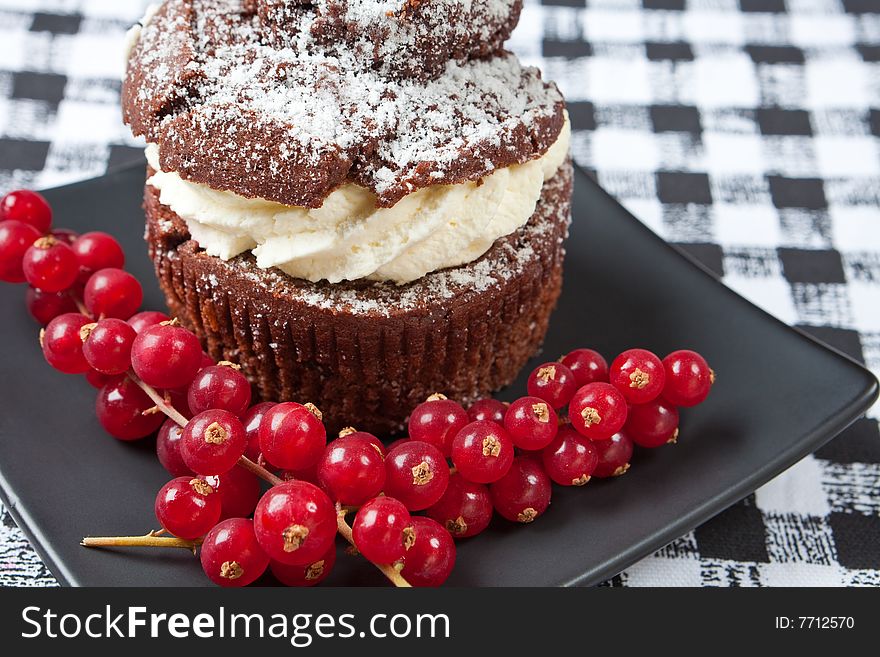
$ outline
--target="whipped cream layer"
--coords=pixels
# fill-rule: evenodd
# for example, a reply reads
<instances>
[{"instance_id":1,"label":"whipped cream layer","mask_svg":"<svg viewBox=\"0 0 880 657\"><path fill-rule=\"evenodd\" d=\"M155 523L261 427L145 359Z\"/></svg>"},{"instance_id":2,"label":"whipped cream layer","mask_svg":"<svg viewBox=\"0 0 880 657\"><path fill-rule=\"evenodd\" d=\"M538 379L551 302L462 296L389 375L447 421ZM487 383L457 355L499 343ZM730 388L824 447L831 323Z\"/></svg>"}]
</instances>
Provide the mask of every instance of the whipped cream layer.
<instances>
[{"instance_id":1,"label":"whipped cream layer","mask_svg":"<svg viewBox=\"0 0 880 657\"><path fill-rule=\"evenodd\" d=\"M161 171L158 148L154 145L147 146L147 159L156 172L147 182L160 191L160 200L185 221L191 235L208 254L227 260L251 250L260 268L276 267L289 275L315 282L366 279L404 284L419 279L427 273L472 262L488 251L494 242L523 226L534 213L544 182L552 178L568 156L570 137L568 116L556 142L540 158L497 170L477 182L426 187L409 195L390 208L377 207L374 193L362 187L347 183L330 194L319 209L288 206L262 199L252 199L183 180L177 173Z\"/></svg>"}]
</instances>

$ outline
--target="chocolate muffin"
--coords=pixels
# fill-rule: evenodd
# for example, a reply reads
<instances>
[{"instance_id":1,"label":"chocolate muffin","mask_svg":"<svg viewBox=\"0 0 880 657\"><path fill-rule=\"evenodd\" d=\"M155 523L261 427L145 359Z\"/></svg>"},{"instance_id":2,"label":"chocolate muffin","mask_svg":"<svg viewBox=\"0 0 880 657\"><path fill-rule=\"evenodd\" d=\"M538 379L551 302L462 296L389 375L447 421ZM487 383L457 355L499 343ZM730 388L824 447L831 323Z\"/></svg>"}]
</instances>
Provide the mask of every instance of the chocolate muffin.
<instances>
[{"instance_id":1,"label":"chocolate muffin","mask_svg":"<svg viewBox=\"0 0 880 657\"><path fill-rule=\"evenodd\" d=\"M123 90L123 113L135 133L147 137L149 167L145 198L148 246L171 310L201 337L212 357L239 362L263 399L312 401L322 409L331 429L349 425L382 434L399 431L412 407L437 390L466 403L508 384L540 345L560 290L564 240L570 218L571 166L568 156L569 125L559 90L499 47L518 16L519 2L469 2L472 28L450 30L460 41L444 41L442 29L434 35L445 60L441 67L413 51L414 36L457 4L439 0L327 0L309 3L266 0L167 0L134 31ZM343 31L372 39L377 33L338 27L353 17L373 16L392 38L389 52L413 52L412 71L384 65L384 55L371 59L361 37L345 40ZM321 34L343 29L326 44ZM504 13L510 24L495 20Z\"/></svg>"}]
</instances>

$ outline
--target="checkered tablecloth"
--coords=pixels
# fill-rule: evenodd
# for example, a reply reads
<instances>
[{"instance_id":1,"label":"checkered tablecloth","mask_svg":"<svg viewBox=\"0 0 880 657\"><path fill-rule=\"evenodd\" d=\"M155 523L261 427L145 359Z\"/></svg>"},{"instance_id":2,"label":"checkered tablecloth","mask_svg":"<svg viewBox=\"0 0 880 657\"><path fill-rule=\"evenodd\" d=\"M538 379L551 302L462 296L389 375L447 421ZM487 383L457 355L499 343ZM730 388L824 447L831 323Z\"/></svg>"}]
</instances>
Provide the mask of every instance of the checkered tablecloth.
<instances>
[{"instance_id":1,"label":"checkered tablecloth","mask_svg":"<svg viewBox=\"0 0 880 657\"><path fill-rule=\"evenodd\" d=\"M568 99L574 128L573 155L620 201L667 240L681 244L720 274L728 285L788 323L796 325L880 371L880 0L528 0L511 48L558 82ZM877 408L843 435L723 514L613 579L615 585L880 585L880 437ZM145 7L141 0L0 0L0 192L15 187L45 187L101 174L141 156L118 116L122 35ZM0 584L49 585L55 582L4 510L0 527Z\"/></svg>"}]
</instances>

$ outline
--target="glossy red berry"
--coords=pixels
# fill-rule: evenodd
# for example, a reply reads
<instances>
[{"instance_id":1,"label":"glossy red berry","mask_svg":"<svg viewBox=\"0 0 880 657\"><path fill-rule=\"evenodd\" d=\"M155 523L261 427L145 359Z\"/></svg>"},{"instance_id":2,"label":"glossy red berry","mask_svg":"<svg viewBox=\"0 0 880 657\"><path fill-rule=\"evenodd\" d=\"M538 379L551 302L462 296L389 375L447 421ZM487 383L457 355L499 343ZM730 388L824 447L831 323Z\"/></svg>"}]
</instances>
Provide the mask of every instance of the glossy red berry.
<instances>
[{"instance_id":1,"label":"glossy red berry","mask_svg":"<svg viewBox=\"0 0 880 657\"><path fill-rule=\"evenodd\" d=\"M529 376L527 386L529 395L543 399L555 409L561 408L568 404L578 387L574 376L570 369L561 363L549 362L537 367Z\"/></svg>"},{"instance_id":2,"label":"glossy red berry","mask_svg":"<svg viewBox=\"0 0 880 657\"><path fill-rule=\"evenodd\" d=\"M360 431L356 431L349 427L340 431L339 435L340 437L349 436L354 436L368 441L381 456L383 461L389 450L377 436L368 432Z\"/></svg>"},{"instance_id":3,"label":"glossy red berry","mask_svg":"<svg viewBox=\"0 0 880 657\"><path fill-rule=\"evenodd\" d=\"M625 434L632 439L634 443L642 447L655 448L670 443L676 442L679 432L679 413L677 408L665 399L660 398L642 405L633 405L629 407L627 421L624 427Z\"/></svg>"},{"instance_id":4,"label":"glossy red berry","mask_svg":"<svg viewBox=\"0 0 880 657\"><path fill-rule=\"evenodd\" d=\"M164 322L170 321L170 317L164 313L157 311L142 311L131 316L126 322L134 329L137 334L141 333L146 328Z\"/></svg>"},{"instance_id":5,"label":"glossy red berry","mask_svg":"<svg viewBox=\"0 0 880 657\"><path fill-rule=\"evenodd\" d=\"M593 476L600 478L608 478L622 475L629 470L630 462L633 452L633 442L624 432L619 432L608 441L595 441L593 445L597 452L598 460Z\"/></svg>"},{"instance_id":6,"label":"glossy red berry","mask_svg":"<svg viewBox=\"0 0 880 657\"><path fill-rule=\"evenodd\" d=\"M160 412L154 412L154 402L134 383L126 377L116 377L106 384L98 393L96 401L96 414L100 423L107 433L120 440L129 441L143 438L157 431L165 418Z\"/></svg>"},{"instance_id":7,"label":"glossy red berry","mask_svg":"<svg viewBox=\"0 0 880 657\"><path fill-rule=\"evenodd\" d=\"M548 445L556 435L558 430L558 416L546 401L537 397L523 397L511 403L504 421L504 426L516 447L529 451L542 449Z\"/></svg>"},{"instance_id":8,"label":"glossy red berry","mask_svg":"<svg viewBox=\"0 0 880 657\"><path fill-rule=\"evenodd\" d=\"M257 541L252 521L244 518L231 518L222 521L208 532L201 547L200 559L203 570L210 580L221 587L243 587L249 585L261 577L268 567L269 559Z\"/></svg>"},{"instance_id":9,"label":"glossy red berry","mask_svg":"<svg viewBox=\"0 0 880 657\"><path fill-rule=\"evenodd\" d=\"M136 374L146 383L157 388L168 389L182 388L189 385L201 367L202 359L201 345L193 333L181 327L170 324L159 324L144 329L135 339L131 350L132 366Z\"/></svg>"},{"instance_id":10,"label":"glossy red berry","mask_svg":"<svg viewBox=\"0 0 880 657\"><path fill-rule=\"evenodd\" d=\"M337 530L336 510L328 496L316 486L302 481L291 481L273 486L261 499L255 511L254 520L257 538L262 548L272 559L289 564L311 564L323 557L333 543Z\"/></svg>"},{"instance_id":11,"label":"glossy red berry","mask_svg":"<svg viewBox=\"0 0 880 657\"><path fill-rule=\"evenodd\" d=\"M272 402L261 402L250 407L241 418L246 434L248 445L245 452L245 456L249 459L256 462L259 459L261 452L259 441L259 431L263 416L267 410L273 407L276 404Z\"/></svg>"},{"instance_id":12,"label":"glossy red berry","mask_svg":"<svg viewBox=\"0 0 880 657\"><path fill-rule=\"evenodd\" d=\"M656 355L646 349L630 349L620 354L612 363L609 370L609 380L623 395L627 402L634 404L641 404L646 403L658 397L663 390L665 382L665 371L662 363Z\"/></svg>"},{"instance_id":13,"label":"glossy red berry","mask_svg":"<svg viewBox=\"0 0 880 657\"><path fill-rule=\"evenodd\" d=\"M452 442L452 459L458 471L464 478L477 483L490 483L496 481L505 475L509 469L514 457L514 447L513 442L506 430L494 423L485 421L471 423L462 428Z\"/></svg>"},{"instance_id":14,"label":"glossy red berry","mask_svg":"<svg viewBox=\"0 0 880 657\"><path fill-rule=\"evenodd\" d=\"M427 515L442 524L453 537L458 539L474 536L486 529L492 519L493 509L490 493L486 485L474 483L465 479L458 473L453 473L450 477L445 493L438 502L427 510Z\"/></svg>"},{"instance_id":15,"label":"glossy red berry","mask_svg":"<svg viewBox=\"0 0 880 657\"><path fill-rule=\"evenodd\" d=\"M384 464L386 473L384 493L401 501L409 511L423 510L435 504L445 492L449 479L449 468L443 455L436 447L423 441L411 440L396 447L387 454Z\"/></svg>"},{"instance_id":16,"label":"glossy red berry","mask_svg":"<svg viewBox=\"0 0 880 657\"><path fill-rule=\"evenodd\" d=\"M292 402L285 402L276 405L264 413L260 428L260 447L265 460L275 467L288 470L298 470L307 468L315 464L322 454L326 446L326 430L320 418L320 411L312 405L306 406Z\"/></svg>"},{"instance_id":17,"label":"glossy red berry","mask_svg":"<svg viewBox=\"0 0 880 657\"><path fill-rule=\"evenodd\" d=\"M162 466L174 477L189 476L194 476L193 471L186 465L180 453L180 445L183 429L173 420L169 418L164 421L157 435L156 446L157 456Z\"/></svg>"},{"instance_id":18,"label":"glossy red berry","mask_svg":"<svg viewBox=\"0 0 880 657\"><path fill-rule=\"evenodd\" d=\"M49 293L29 287L26 294L26 307L31 316L40 324L45 326L53 319L61 314L77 312L77 307L72 297L67 292Z\"/></svg>"},{"instance_id":19,"label":"glossy red berry","mask_svg":"<svg viewBox=\"0 0 880 657\"><path fill-rule=\"evenodd\" d=\"M489 487L495 510L507 520L523 523L530 523L545 512L551 501L551 482L539 459L529 456L521 456L516 458L507 474Z\"/></svg>"},{"instance_id":20,"label":"glossy red berry","mask_svg":"<svg viewBox=\"0 0 880 657\"><path fill-rule=\"evenodd\" d=\"M377 564L391 564L404 557L408 548L412 546L415 537L411 525L411 517L403 502L386 496L372 499L363 505L358 511L352 525L353 540L358 550L370 561Z\"/></svg>"},{"instance_id":21,"label":"glossy red berry","mask_svg":"<svg viewBox=\"0 0 880 657\"><path fill-rule=\"evenodd\" d=\"M74 253L70 246L51 237L41 237L34 242L23 255L22 262L22 270L27 281L30 285L46 292L59 292L70 288L76 280L78 273L78 262Z\"/></svg>"},{"instance_id":22,"label":"glossy red berry","mask_svg":"<svg viewBox=\"0 0 880 657\"><path fill-rule=\"evenodd\" d=\"M100 389L112 381L120 377L122 375L106 375L91 369L85 373L86 380L94 389Z\"/></svg>"},{"instance_id":23,"label":"glossy red berry","mask_svg":"<svg viewBox=\"0 0 880 657\"><path fill-rule=\"evenodd\" d=\"M244 429L239 419L231 413L221 410L209 410L194 416L184 428L180 444L180 453L187 466L196 473L204 475L223 474L233 468L244 453L247 444Z\"/></svg>"},{"instance_id":24,"label":"glossy red berry","mask_svg":"<svg viewBox=\"0 0 880 657\"><path fill-rule=\"evenodd\" d=\"M319 584L329 576L336 562L336 546L332 545L320 559L310 564L300 565L283 564L274 560L270 562L270 569L275 578L282 584L289 587L310 587Z\"/></svg>"},{"instance_id":25,"label":"glossy red berry","mask_svg":"<svg viewBox=\"0 0 880 657\"><path fill-rule=\"evenodd\" d=\"M51 226L52 216L51 206L41 194L28 190L15 190L5 195L0 201L0 221L14 220L25 223L33 227L41 234L45 234L49 232Z\"/></svg>"},{"instance_id":26,"label":"glossy red berry","mask_svg":"<svg viewBox=\"0 0 880 657\"><path fill-rule=\"evenodd\" d=\"M386 481L386 471L382 456L370 441L355 433L334 440L327 445L317 464L316 475L321 487L327 492L331 499L344 505L359 505L376 496L382 491Z\"/></svg>"},{"instance_id":27,"label":"glossy red berry","mask_svg":"<svg viewBox=\"0 0 880 657\"><path fill-rule=\"evenodd\" d=\"M220 500L210 485L199 479L185 476L171 480L160 489L155 499L155 514L162 527L175 536L185 539L195 539L205 535L216 525L220 517L221 507Z\"/></svg>"},{"instance_id":28,"label":"glossy red berry","mask_svg":"<svg viewBox=\"0 0 880 657\"><path fill-rule=\"evenodd\" d=\"M79 313L65 313L53 319L41 333L40 338L43 353L46 360L54 369L69 374L83 374L89 371L90 367L83 354L83 341L81 335L82 328L91 322L88 318Z\"/></svg>"},{"instance_id":29,"label":"glossy red berry","mask_svg":"<svg viewBox=\"0 0 880 657\"><path fill-rule=\"evenodd\" d=\"M70 229L62 228L56 228L51 230L50 235L57 240L69 245L72 245L79 236L77 232Z\"/></svg>"},{"instance_id":30,"label":"glossy red berry","mask_svg":"<svg viewBox=\"0 0 880 657\"><path fill-rule=\"evenodd\" d=\"M85 283L92 274L100 270L109 268L116 269L123 269L125 262L125 255L119 243L110 234L95 231L86 233L76 238L72 245L72 249L77 258L79 279Z\"/></svg>"},{"instance_id":31,"label":"glossy red berry","mask_svg":"<svg viewBox=\"0 0 880 657\"><path fill-rule=\"evenodd\" d=\"M247 379L240 371L238 366L224 361L220 364L207 366L201 369L190 384L188 390L188 404L193 413L199 413L205 410L214 409L221 409L229 411L238 416L243 415L249 407L251 399L251 386Z\"/></svg>"},{"instance_id":32,"label":"glossy red berry","mask_svg":"<svg viewBox=\"0 0 880 657\"><path fill-rule=\"evenodd\" d=\"M676 406L685 407L691 407L702 403L708 395L715 380L715 374L703 357L696 352L689 350L678 350L667 355L663 360L665 375L665 385L663 391L663 397Z\"/></svg>"},{"instance_id":33,"label":"glossy red berry","mask_svg":"<svg viewBox=\"0 0 880 657\"><path fill-rule=\"evenodd\" d=\"M143 297L141 285L133 275L123 270L110 268L100 270L92 274L85 286L84 293L84 303L91 314L95 317L113 317L126 320L133 315L141 304Z\"/></svg>"},{"instance_id":34,"label":"glossy red berry","mask_svg":"<svg viewBox=\"0 0 880 657\"><path fill-rule=\"evenodd\" d=\"M603 356L593 349L575 349L561 359L562 364L568 367L574 376L577 386L581 387L589 383L598 382L608 382L609 370L607 362Z\"/></svg>"},{"instance_id":35,"label":"glossy red berry","mask_svg":"<svg viewBox=\"0 0 880 657\"><path fill-rule=\"evenodd\" d=\"M254 511L262 495L262 489L260 481L257 476L240 466L236 466L225 473L218 475L201 476L214 490L221 500L221 519L249 517Z\"/></svg>"},{"instance_id":36,"label":"glossy red berry","mask_svg":"<svg viewBox=\"0 0 880 657\"><path fill-rule=\"evenodd\" d=\"M569 417L572 427L581 434L592 440L607 440L621 429L626 421L627 407L624 397L615 387L607 383L597 382L581 387L575 394L569 406Z\"/></svg>"},{"instance_id":37,"label":"glossy red berry","mask_svg":"<svg viewBox=\"0 0 880 657\"><path fill-rule=\"evenodd\" d=\"M401 574L413 587L436 587L442 585L448 578L454 567L456 556L456 548L450 533L433 519L422 517L412 517L411 526L415 534L415 540L405 556L404 565Z\"/></svg>"},{"instance_id":38,"label":"glossy red berry","mask_svg":"<svg viewBox=\"0 0 880 657\"><path fill-rule=\"evenodd\" d=\"M555 483L565 486L582 486L590 480L598 462L598 453L592 442L579 434L567 425L560 428L558 435L542 452L541 456L544 469L548 475Z\"/></svg>"},{"instance_id":39,"label":"glossy red berry","mask_svg":"<svg viewBox=\"0 0 880 657\"><path fill-rule=\"evenodd\" d=\"M469 421L467 413L460 404L448 399L443 394L434 394L425 402L416 407L410 417L408 426L410 439L427 442L438 448L444 456L449 456L451 452L451 442L460 429L466 425Z\"/></svg>"},{"instance_id":40,"label":"glossy red berry","mask_svg":"<svg viewBox=\"0 0 880 657\"><path fill-rule=\"evenodd\" d=\"M502 402L493 398L486 398L475 401L467 410L468 417L470 422L479 421L492 421L503 426L508 406Z\"/></svg>"},{"instance_id":41,"label":"glossy red berry","mask_svg":"<svg viewBox=\"0 0 880 657\"><path fill-rule=\"evenodd\" d=\"M41 233L31 225L18 221L2 221L0 225L0 281L11 283L20 283L25 281L25 276L23 270L23 257L32 244L41 237Z\"/></svg>"},{"instance_id":42,"label":"glossy red berry","mask_svg":"<svg viewBox=\"0 0 880 657\"><path fill-rule=\"evenodd\" d=\"M131 349L136 335L132 327L122 320L111 318L107 318L96 323L86 324L81 331L81 337L85 336L82 349L86 360L93 369L104 374L113 375L125 373L131 368Z\"/></svg>"}]
</instances>

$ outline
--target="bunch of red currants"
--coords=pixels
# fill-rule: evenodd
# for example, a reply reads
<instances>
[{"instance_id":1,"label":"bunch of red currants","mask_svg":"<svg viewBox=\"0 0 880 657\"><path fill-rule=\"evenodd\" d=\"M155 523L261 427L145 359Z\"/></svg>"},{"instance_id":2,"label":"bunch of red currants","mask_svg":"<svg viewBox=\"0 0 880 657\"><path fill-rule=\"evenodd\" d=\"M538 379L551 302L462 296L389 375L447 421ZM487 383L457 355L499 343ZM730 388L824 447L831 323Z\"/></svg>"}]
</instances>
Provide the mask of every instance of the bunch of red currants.
<instances>
[{"instance_id":1,"label":"bunch of red currants","mask_svg":"<svg viewBox=\"0 0 880 657\"><path fill-rule=\"evenodd\" d=\"M61 373L82 374L98 389L96 413L106 431L120 440L137 440L157 433L157 458L173 477L156 496L155 513L163 529L185 545L199 549L206 576L221 586L247 586L270 569L278 580L293 587L315 585L327 577L336 560L335 536L339 533L398 585L432 586L444 583L455 564L455 540L477 535L489 525L494 512L512 522L529 523L544 513L550 504L551 484L582 486L593 477L613 477L627 472L634 444L651 449L677 440L680 407L695 406L707 397L715 376L700 354L682 349L662 359L643 349L626 350L609 364L593 349L576 349L557 362L542 363L528 378L528 395L508 404L485 398L467 408L437 393L416 408L409 419L409 436L386 447L375 435L347 428L328 444L322 414L313 404L252 402L250 383L234 363L209 359L195 335L161 312L137 312L142 300L141 284L125 270L123 250L108 234L51 230L51 209L39 194L18 190L0 200L0 280L29 283L28 310L43 325L40 340L46 361ZM264 493L260 477L273 485ZM350 527L344 517L357 510Z\"/></svg>"}]
</instances>

